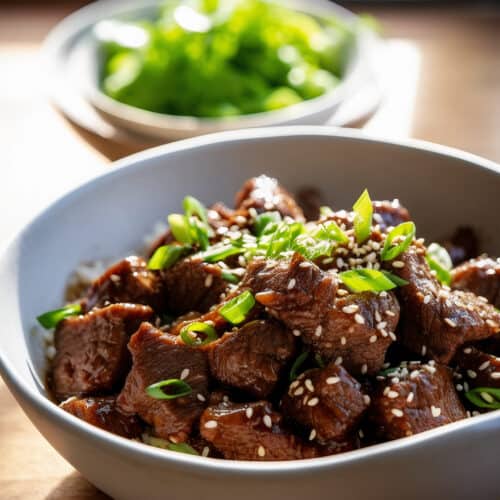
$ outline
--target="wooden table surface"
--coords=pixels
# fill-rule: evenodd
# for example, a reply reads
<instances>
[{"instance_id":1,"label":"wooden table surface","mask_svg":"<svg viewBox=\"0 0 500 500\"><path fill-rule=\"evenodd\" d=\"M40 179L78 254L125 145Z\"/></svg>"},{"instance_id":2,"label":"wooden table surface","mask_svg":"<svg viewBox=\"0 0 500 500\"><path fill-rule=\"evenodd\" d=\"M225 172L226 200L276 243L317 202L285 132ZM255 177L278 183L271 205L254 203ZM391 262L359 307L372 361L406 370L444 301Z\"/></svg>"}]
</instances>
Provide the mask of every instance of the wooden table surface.
<instances>
[{"instance_id":1,"label":"wooden table surface","mask_svg":"<svg viewBox=\"0 0 500 500\"><path fill-rule=\"evenodd\" d=\"M470 7L355 7L362 11L368 11L380 19L387 37L399 39L414 58L411 75L402 75L404 84L392 86L392 94L365 126L371 133L388 136L405 135L458 147L500 162L500 10L476 6ZM0 8L0 161L2 176L0 187L0 227L3 243L36 211L69 188L107 168L109 161L125 156L132 149L107 143L72 125L50 106L40 86L37 52L43 38L52 26L75 8L75 2L3 3ZM0 380L0 499L89 499L106 498L56 454L30 423ZM406 127L400 125L403 117Z\"/></svg>"}]
</instances>

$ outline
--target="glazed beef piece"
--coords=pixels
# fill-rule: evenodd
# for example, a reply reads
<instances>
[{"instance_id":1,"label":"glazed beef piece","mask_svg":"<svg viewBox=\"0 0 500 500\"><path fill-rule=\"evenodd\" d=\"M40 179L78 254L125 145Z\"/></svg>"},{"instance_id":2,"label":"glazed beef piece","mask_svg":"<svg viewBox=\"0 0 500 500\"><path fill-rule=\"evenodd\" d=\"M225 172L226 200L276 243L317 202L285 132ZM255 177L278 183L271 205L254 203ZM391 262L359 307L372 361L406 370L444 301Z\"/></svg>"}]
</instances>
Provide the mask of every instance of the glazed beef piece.
<instances>
[{"instance_id":1,"label":"glazed beef piece","mask_svg":"<svg viewBox=\"0 0 500 500\"><path fill-rule=\"evenodd\" d=\"M425 258L425 248L420 245L413 245L390 265L391 271L408 281L408 285L398 288L403 313L400 328L400 334L403 345L412 351L423 356L428 356L444 364L449 363L459 347L466 343L487 338L500 331L500 313L491 305L474 294L457 290L451 291L442 286L432 274Z\"/></svg>"},{"instance_id":2,"label":"glazed beef piece","mask_svg":"<svg viewBox=\"0 0 500 500\"><path fill-rule=\"evenodd\" d=\"M191 311L206 312L212 306L220 302L221 296L226 290L228 286L228 282L222 278L222 274L221 268L217 265L206 263L202 259L189 257L180 261L170 268L162 272L163 280L165 286L167 307L170 312L177 314L183 314Z\"/></svg>"},{"instance_id":3,"label":"glazed beef piece","mask_svg":"<svg viewBox=\"0 0 500 500\"><path fill-rule=\"evenodd\" d=\"M309 370L303 373L294 381L290 385L287 392L282 401L282 408L283 414L292 419L307 430L310 440L322 443L333 441L340 442L348 437L357 426L369 403L369 397L363 395L360 384L342 367L332 363L322 369L317 368Z\"/></svg>"},{"instance_id":4,"label":"glazed beef piece","mask_svg":"<svg viewBox=\"0 0 500 500\"><path fill-rule=\"evenodd\" d=\"M428 362L429 364L412 363L404 364L397 370L378 381L377 387L372 397L372 402L370 410L370 421L373 431L380 439L391 440L413 435L424 431L466 418L466 413L458 397L453 383L451 370L447 367Z\"/></svg>"},{"instance_id":5,"label":"glazed beef piece","mask_svg":"<svg viewBox=\"0 0 500 500\"><path fill-rule=\"evenodd\" d=\"M85 421L90 424L118 435L129 438L136 438L140 436L143 430L143 425L139 419L133 415L127 415L121 412L116 406L116 402L114 397L97 398L86 398L80 399L73 397L60 404L61 408L80 419Z\"/></svg>"},{"instance_id":6,"label":"glazed beef piece","mask_svg":"<svg viewBox=\"0 0 500 500\"><path fill-rule=\"evenodd\" d=\"M393 201L373 201L374 214L373 218L375 223L377 223L383 231L390 227L395 227L400 224L411 220L409 212L405 207L401 205L398 199L394 199Z\"/></svg>"},{"instance_id":7,"label":"glazed beef piece","mask_svg":"<svg viewBox=\"0 0 500 500\"><path fill-rule=\"evenodd\" d=\"M258 398L266 398L274 389L281 375L286 364L294 357L296 349L294 336L281 324L272 320L256 320L245 324L239 328L226 333L218 340L207 345L208 357L212 376L222 383L246 391Z\"/></svg>"},{"instance_id":8,"label":"glazed beef piece","mask_svg":"<svg viewBox=\"0 0 500 500\"><path fill-rule=\"evenodd\" d=\"M126 347L130 336L142 322L150 320L153 315L153 310L147 306L132 304L114 304L103 308L96 308L87 314L68 318L59 323L55 332L55 343L56 353L53 363L52 380L54 393L59 401L73 395L97 395L119 389L130 366L130 357Z\"/></svg>"},{"instance_id":9,"label":"glazed beef piece","mask_svg":"<svg viewBox=\"0 0 500 500\"><path fill-rule=\"evenodd\" d=\"M454 360L463 377L467 382L470 387L495 387L500 388L500 358L492 354L483 351L473 346L466 346L459 349Z\"/></svg>"},{"instance_id":10,"label":"glazed beef piece","mask_svg":"<svg viewBox=\"0 0 500 500\"><path fill-rule=\"evenodd\" d=\"M128 346L133 358L132 369L127 377L125 385L117 399L118 406L123 411L130 414L136 413L146 422L152 426L157 436L176 442L186 441L194 424L202 413L208 394L208 364L205 353L196 348L183 344L180 338L160 331L148 323L143 323L139 329L131 338ZM146 389L149 385L168 379L183 379L192 389L191 394L171 400L156 399L146 394Z\"/></svg>"},{"instance_id":11,"label":"glazed beef piece","mask_svg":"<svg viewBox=\"0 0 500 500\"><path fill-rule=\"evenodd\" d=\"M343 289L340 297L334 273L325 272L296 253L290 260L272 261L253 261L249 265L241 287L251 287L257 301L267 308L268 312L279 319L317 353L327 361L335 359L354 374L369 374L377 372L382 366L387 348L395 338L394 333L399 317L399 305L393 293L372 293L350 294Z\"/></svg>"},{"instance_id":12,"label":"glazed beef piece","mask_svg":"<svg viewBox=\"0 0 500 500\"><path fill-rule=\"evenodd\" d=\"M244 210L254 209L258 212L278 211L283 216L289 216L296 220L301 221L305 219L302 211L295 201L291 194L278 184L276 179L262 175L258 177L249 179L242 187L235 197L235 205L237 209L246 209Z\"/></svg>"},{"instance_id":13,"label":"glazed beef piece","mask_svg":"<svg viewBox=\"0 0 500 500\"><path fill-rule=\"evenodd\" d=\"M111 267L92 284L83 303L84 310L89 311L95 307L101 307L115 303L131 303L147 305L160 312L164 307L164 295L163 284L158 273L147 269L146 261L139 257L131 256L119 262Z\"/></svg>"},{"instance_id":14,"label":"glazed beef piece","mask_svg":"<svg viewBox=\"0 0 500 500\"><path fill-rule=\"evenodd\" d=\"M500 259L494 259L487 257L481 257L479 258L470 260L455 268L452 272L452 288L465 291L471 292L479 296L485 297L488 301L496 307L500 309Z\"/></svg>"},{"instance_id":15,"label":"glazed beef piece","mask_svg":"<svg viewBox=\"0 0 500 500\"><path fill-rule=\"evenodd\" d=\"M282 425L282 416L278 413L273 411L269 403L262 401L252 403L238 404L225 402L207 408L202 415L200 422L200 429L201 435L223 454L225 459L266 461L273 460L288 460L318 457L319 453L316 447L302 442L299 438L285 430Z\"/></svg>"},{"instance_id":16,"label":"glazed beef piece","mask_svg":"<svg viewBox=\"0 0 500 500\"><path fill-rule=\"evenodd\" d=\"M479 241L476 232L471 227L459 227L455 232L450 239L443 243L443 245L447 250L450 255L454 266L456 266L468 260L476 257L480 254L479 247Z\"/></svg>"},{"instance_id":17,"label":"glazed beef piece","mask_svg":"<svg viewBox=\"0 0 500 500\"><path fill-rule=\"evenodd\" d=\"M297 202L303 211L305 219L308 221L317 221L320 217L320 209L323 204L322 199L321 193L318 189L314 188L304 188L297 192L296 197Z\"/></svg>"}]
</instances>

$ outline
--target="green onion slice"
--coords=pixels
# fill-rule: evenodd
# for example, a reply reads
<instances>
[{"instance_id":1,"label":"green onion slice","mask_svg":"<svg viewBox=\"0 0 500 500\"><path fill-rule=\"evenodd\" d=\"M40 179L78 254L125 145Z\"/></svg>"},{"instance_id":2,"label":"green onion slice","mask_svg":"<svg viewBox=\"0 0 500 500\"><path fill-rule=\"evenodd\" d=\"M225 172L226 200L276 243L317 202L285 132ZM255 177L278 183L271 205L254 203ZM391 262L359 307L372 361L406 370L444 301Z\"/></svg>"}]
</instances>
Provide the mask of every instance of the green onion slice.
<instances>
[{"instance_id":1,"label":"green onion slice","mask_svg":"<svg viewBox=\"0 0 500 500\"><path fill-rule=\"evenodd\" d=\"M234 274L229 271L222 271L221 274L221 276L224 280L229 282L235 284L239 283L240 279L240 277Z\"/></svg>"},{"instance_id":2,"label":"green onion slice","mask_svg":"<svg viewBox=\"0 0 500 500\"><path fill-rule=\"evenodd\" d=\"M62 308L50 311L47 312L37 317L38 322L46 329L50 329L55 327L64 319L69 317L78 315L82 313L82 308L80 304L71 304Z\"/></svg>"},{"instance_id":3,"label":"green onion slice","mask_svg":"<svg viewBox=\"0 0 500 500\"><path fill-rule=\"evenodd\" d=\"M466 392L465 395L466 397L471 403L480 408L491 409L500 409L500 388L483 387L479 387Z\"/></svg>"},{"instance_id":4,"label":"green onion slice","mask_svg":"<svg viewBox=\"0 0 500 500\"><path fill-rule=\"evenodd\" d=\"M200 201L195 198L191 196L186 196L183 201L183 206L185 214L188 218L194 215L198 216L201 221L205 224L208 224L207 212L205 207Z\"/></svg>"},{"instance_id":5,"label":"green onion slice","mask_svg":"<svg viewBox=\"0 0 500 500\"><path fill-rule=\"evenodd\" d=\"M251 292L247 290L241 294L227 302L226 304L219 309L220 315L232 324L236 325L241 323L245 320L248 313L253 307L255 304L255 299Z\"/></svg>"},{"instance_id":6,"label":"green onion slice","mask_svg":"<svg viewBox=\"0 0 500 500\"><path fill-rule=\"evenodd\" d=\"M193 243L191 228L188 217L180 214L170 214L168 217L168 222L171 230L174 236L177 241L186 245L189 245Z\"/></svg>"},{"instance_id":7,"label":"green onion slice","mask_svg":"<svg viewBox=\"0 0 500 500\"><path fill-rule=\"evenodd\" d=\"M309 355L309 351L305 351L299 355L294 362L292 366L290 371L289 378L290 382L293 382L299 375L300 374L302 365L304 364L307 359Z\"/></svg>"},{"instance_id":8,"label":"green onion slice","mask_svg":"<svg viewBox=\"0 0 500 500\"><path fill-rule=\"evenodd\" d=\"M354 215L354 230L357 242L362 243L369 238L371 231L373 211L373 206L368 191L365 189L353 206Z\"/></svg>"},{"instance_id":9,"label":"green onion slice","mask_svg":"<svg viewBox=\"0 0 500 500\"><path fill-rule=\"evenodd\" d=\"M208 226L202 222L195 218L191 217L189 220L191 224L192 229L194 232L194 239L198 244L202 250L206 250L209 246L209 233Z\"/></svg>"},{"instance_id":10,"label":"green onion slice","mask_svg":"<svg viewBox=\"0 0 500 500\"><path fill-rule=\"evenodd\" d=\"M182 380L178 379L168 379L152 384L146 388L146 393L151 397L155 399L170 400L189 395L192 391L192 388L187 383ZM164 388L169 388L169 393L164 392Z\"/></svg>"},{"instance_id":11,"label":"green onion slice","mask_svg":"<svg viewBox=\"0 0 500 500\"><path fill-rule=\"evenodd\" d=\"M197 451L192 448L191 446L186 443L173 443L161 438L155 437L153 436L143 435L143 441L147 444L159 448L184 453L195 455L199 455Z\"/></svg>"},{"instance_id":12,"label":"green onion slice","mask_svg":"<svg viewBox=\"0 0 500 500\"><path fill-rule=\"evenodd\" d=\"M313 237L324 240L333 240L339 243L347 243L349 240L347 236L344 232L338 225L335 221L327 221L318 225L318 229L315 233Z\"/></svg>"},{"instance_id":13,"label":"green onion slice","mask_svg":"<svg viewBox=\"0 0 500 500\"><path fill-rule=\"evenodd\" d=\"M407 249L413 240L416 232L416 228L413 222L409 221L400 224L389 232L386 238L381 254L381 259L384 261L393 260Z\"/></svg>"},{"instance_id":14,"label":"green onion slice","mask_svg":"<svg viewBox=\"0 0 500 500\"><path fill-rule=\"evenodd\" d=\"M168 443L167 448L168 450L187 454L194 455L199 455L199 453L187 443Z\"/></svg>"},{"instance_id":15,"label":"green onion slice","mask_svg":"<svg viewBox=\"0 0 500 500\"><path fill-rule=\"evenodd\" d=\"M398 286L400 287L405 286L409 284L409 282L392 273L388 271L383 270L382 272L386 277L392 281Z\"/></svg>"},{"instance_id":16,"label":"green onion slice","mask_svg":"<svg viewBox=\"0 0 500 500\"><path fill-rule=\"evenodd\" d=\"M436 243L431 243L428 248L426 255L426 259L432 271L435 271L437 279L442 283L448 285L451 283L451 276L450 272L453 266L451 259L446 249Z\"/></svg>"},{"instance_id":17,"label":"green onion slice","mask_svg":"<svg viewBox=\"0 0 500 500\"><path fill-rule=\"evenodd\" d=\"M147 265L148 269L154 270L158 270L167 269L173 266L183 255L189 247L182 245L165 245L158 248L157 249L149 260Z\"/></svg>"},{"instance_id":18,"label":"green onion slice","mask_svg":"<svg viewBox=\"0 0 500 500\"><path fill-rule=\"evenodd\" d=\"M315 361L319 368L323 368L325 367L325 363L323 359L320 354L316 353L314 357Z\"/></svg>"},{"instance_id":19,"label":"green onion slice","mask_svg":"<svg viewBox=\"0 0 500 500\"><path fill-rule=\"evenodd\" d=\"M391 290L403 284L407 284L407 282L396 277L401 284L397 283L392 279L394 275L373 269L355 269L340 273L339 278L352 292L357 293L368 291L373 292L378 292Z\"/></svg>"},{"instance_id":20,"label":"green onion slice","mask_svg":"<svg viewBox=\"0 0 500 500\"><path fill-rule=\"evenodd\" d=\"M330 207L326 206L321 206L319 210L320 216L321 217L326 218L330 217L334 215L334 212Z\"/></svg>"},{"instance_id":21,"label":"green onion slice","mask_svg":"<svg viewBox=\"0 0 500 500\"><path fill-rule=\"evenodd\" d=\"M231 256L239 254L244 252L244 249L230 244L225 245L215 245L206 251L201 253L200 256L204 261L212 263L224 260Z\"/></svg>"},{"instance_id":22,"label":"green onion slice","mask_svg":"<svg viewBox=\"0 0 500 500\"><path fill-rule=\"evenodd\" d=\"M265 212L257 216L255 220L254 227L254 234L257 236L261 236L265 231L267 226L272 223L280 223L282 220L281 214L275 211L273 212Z\"/></svg>"},{"instance_id":23,"label":"green onion slice","mask_svg":"<svg viewBox=\"0 0 500 500\"><path fill-rule=\"evenodd\" d=\"M193 322L183 327L180 332L180 336L185 344L199 346L208 344L212 342L218 338L216 331L214 327L206 323L202 322Z\"/></svg>"}]
</instances>

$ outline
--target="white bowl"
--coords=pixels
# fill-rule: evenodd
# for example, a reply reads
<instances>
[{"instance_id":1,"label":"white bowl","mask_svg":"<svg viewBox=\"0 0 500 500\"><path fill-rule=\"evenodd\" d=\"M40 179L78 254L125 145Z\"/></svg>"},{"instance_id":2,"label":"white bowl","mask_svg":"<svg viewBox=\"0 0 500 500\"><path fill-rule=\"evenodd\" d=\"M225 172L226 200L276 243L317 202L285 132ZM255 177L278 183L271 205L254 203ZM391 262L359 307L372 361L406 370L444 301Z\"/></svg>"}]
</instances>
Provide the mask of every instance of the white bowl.
<instances>
[{"instance_id":1,"label":"white bowl","mask_svg":"<svg viewBox=\"0 0 500 500\"><path fill-rule=\"evenodd\" d=\"M116 101L103 93L99 86L99 73L98 50L92 32L95 23L105 19L133 20L152 17L159 0L101 0L77 11L62 22L49 36L45 44L44 53L49 73L59 74L62 67L71 85L78 85L82 93L106 120L117 127L142 136L160 140L173 140L220 131L254 127L301 124L316 125L326 123L342 103L374 78L376 61L380 40L372 31L360 28L357 32L353 48L345 74L336 88L317 98L302 102L280 110L225 118L204 118L170 115L148 111ZM315 16L334 15L347 22L355 24L358 19L353 13L327 0L272 0ZM54 99L65 109L65 104L57 94ZM54 88L59 93L58 85Z\"/></svg>"},{"instance_id":2,"label":"white bowl","mask_svg":"<svg viewBox=\"0 0 500 500\"><path fill-rule=\"evenodd\" d=\"M0 259L0 302L3 333L0 338L0 373L28 416L53 447L97 487L114 497L126 499L170 499L266 500L310 498L317 500L336 498L348 499L497 498L500 487L497 460L500 443L500 412L493 412L407 438L333 456L303 461L262 463L216 460L156 449L97 429L64 412L47 399L42 385L44 360L40 339L31 332L37 314L59 306L67 275L83 260L121 255L138 245L157 219L179 208L183 195L189 193L208 203L219 199L231 203L234 192L246 178L263 172L276 177L292 191L304 185L320 187L329 203L347 207L366 186L375 199L399 197L412 213L419 234L433 239L447 234L458 224L472 224L480 231L487 251L499 253L500 171L497 165L469 154L439 146L417 142L395 143L366 138L361 133L316 127L291 127L221 133L156 148L120 161L115 168L64 196L31 222L9 246Z\"/></svg>"}]
</instances>

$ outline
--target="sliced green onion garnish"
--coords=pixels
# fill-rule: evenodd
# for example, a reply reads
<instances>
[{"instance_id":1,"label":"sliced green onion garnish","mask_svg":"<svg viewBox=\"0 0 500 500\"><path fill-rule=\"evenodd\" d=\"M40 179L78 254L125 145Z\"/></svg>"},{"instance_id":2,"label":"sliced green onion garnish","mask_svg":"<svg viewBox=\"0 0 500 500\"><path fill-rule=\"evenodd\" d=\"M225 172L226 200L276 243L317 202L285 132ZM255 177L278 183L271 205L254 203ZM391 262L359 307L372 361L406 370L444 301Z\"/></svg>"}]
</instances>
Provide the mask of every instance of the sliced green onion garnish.
<instances>
[{"instance_id":1,"label":"sliced green onion garnish","mask_svg":"<svg viewBox=\"0 0 500 500\"><path fill-rule=\"evenodd\" d=\"M320 354L316 353L314 357L315 361L319 368L323 368L325 367L325 363Z\"/></svg>"},{"instance_id":2,"label":"sliced green onion garnish","mask_svg":"<svg viewBox=\"0 0 500 500\"><path fill-rule=\"evenodd\" d=\"M146 388L146 393L151 397L157 399L170 400L189 395L192 391L192 388L187 383L182 380L178 379L168 379L155 383L151 385ZM169 393L164 392L164 388L168 388Z\"/></svg>"},{"instance_id":3,"label":"sliced green onion garnish","mask_svg":"<svg viewBox=\"0 0 500 500\"><path fill-rule=\"evenodd\" d=\"M319 210L320 216L321 217L326 218L330 217L334 215L334 212L330 207L326 206L321 206Z\"/></svg>"},{"instance_id":4,"label":"sliced green onion garnish","mask_svg":"<svg viewBox=\"0 0 500 500\"><path fill-rule=\"evenodd\" d=\"M215 328L213 326L203 322L193 322L183 327L180 332L180 336L185 344L190 345L194 345L199 346L208 344L212 342L218 338Z\"/></svg>"},{"instance_id":5,"label":"sliced green onion garnish","mask_svg":"<svg viewBox=\"0 0 500 500\"><path fill-rule=\"evenodd\" d=\"M248 313L253 307L255 305L255 301L254 297L250 291L245 291L225 304L219 311L221 316L231 323L236 325L241 323L245 320Z\"/></svg>"},{"instance_id":6,"label":"sliced green onion garnish","mask_svg":"<svg viewBox=\"0 0 500 500\"><path fill-rule=\"evenodd\" d=\"M280 212L264 212L266 213L259 214L255 220L254 227L254 234L257 236L261 236L264 232L267 226L271 223L277 223L281 222L282 218Z\"/></svg>"},{"instance_id":7,"label":"sliced green onion garnish","mask_svg":"<svg viewBox=\"0 0 500 500\"><path fill-rule=\"evenodd\" d=\"M168 443L167 448L168 450L187 454L195 455L199 455L199 453L187 443Z\"/></svg>"},{"instance_id":8,"label":"sliced green onion garnish","mask_svg":"<svg viewBox=\"0 0 500 500\"><path fill-rule=\"evenodd\" d=\"M305 351L299 355L294 362L292 366L290 371L289 378L290 382L293 382L300 374L301 368L304 363L307 359L309 355L309 351Z\"/></svg>"},{"instance_id":9,"label":"sliced green onion garnish","mask_svg":"<svg viewBox=\"0 0 500 500\"><path fill-rule=\"evenodd\" d=\"M500 388L483 387L479 387L466 392L465 395L466 397L471 403L480 408L493 409L500 409Z\"/></svg>"},{"instance_id":10,"label":"sliced green onion garnish","mask_svg":"<svg viewBox=\"0 0 500 500\"><path fill-rule=\"evenodd\" d=\"M391 278L384 273L384 272L372 269L355 269L340 273L339 278L352 292L357 293L368 291L373 292L378 292L391 290L399 286Z\"/></svg>"},{"instance_id":11,"label":"sliced green onion garnish","mask_svg":"<svg viewBox=\"0 0 500 500\"><path fill-rule=\"evenodd\" d=\"M347 236L344 232L338 225L335 221L327 221L320 224L317 231L315 233L313 237L326 240L333 240L339 243L346 243L349 241Z\"/></svg>"},{"instance_id":12,"label":"sliced green onion garnish","mask_svg":"<svg viewBox=\"0 0 500 500\"><path fill-rule=\"evenodd\" d=\"M437 279L442 283L448 285L451 283L451 276L450 272L453 266L451 259L446 249L436 243L432 243L427 249L426 258L431 270L435 271Z\"/></svg>"},{"instance_id":13,"label":"sliced green onion garnish","mask_svg":"<svg viewBox=\"0 0 500 500\"><path fill-rule=\"evenodd\" d=\"M183 206L185 214L188 218L194 215L198 216L203 223L208 224L207 212L205 207L200 201L195 198L191 196L186 196L183 201Z\"/></svg>"},{"instance_id":14,"label":"sliced green onion garnish","mask_svg":"<svg viewBox=\"0 0 500 500\"><path fill-rule=\"evenodd\" d=\"M200 256L205 262L216 262L224 260L231 256L239 254L244 252L244 249L230 244L225 245L215 245L206 251L201 253Z\"/></svg>"},{"instance_id":15,"label":"sliced green onion garnish","mask_svg":"<svg viewBox=\"0 0 500 500\"><path fill-rule=\"evenodd\" d=\"M82 313L82 308L80 304L71 304L62 308L50 311L47 312L37 317L38 322L45 328L48 329L56 327L58 324L60 322L66 318L78 315Z\"/></svg>"},{"instance_id":16,"label":"sliced green onion garnish","mask_svg":"<svg viewBox=\"0 0 500 500\"><path fill-rule=\"evenodd\" d=\"M383 261L392 260L405 251L412 242L416 232L416 228L413 222L409 221L400 224L389 232L386 238L381 254L381 258Z\"/></svg>"},{"instance_id":17,"label":"sliced green onion garnish","mask_svg":"<svg viewBox=\"0 0 500 500\"><path fill-rule=\"evenodd\" d=\"M158 248L157 249L149 260L147 265L148 269L154 270L158 270L167 269L174 265L182 256L188 248L186 246L178 245L165 245Z\"/></svg>"},{"instance_id":18,"label":"sliced green onion garnish","mask_svg":"<svg viewBox=\"0 0 500 500\"><path fill-rule=\"evenodd\" d=\"M192 244L193 240L189 220L186 216L179 214L170 214L168 217L168 222L171 230L176 240L181 243L188 245Z\"/></svg>"},{"instance_id":19,"label":"sliced green onion garnish","mask_svg":"<svg viewBox=\"0 0 500 500\"><path fill-rule=\"evenodd\" d=\"M401 286L405 286L409 284L409 282L392 273L388 271L383 270L382 273L389 279L398 286L403 287Z\"/></svg>"},{"instance_id":20,"label":"sliced green onion garnish","mask_svg":"<svg viewBox=\"0 0 500 500\"><path fill-rule=\"evenodd\" d=\"M359 198L353 206L354 215L354 230L357 242L362 243L369 238L371 231L373 211L373 206L368 192L366 188Z\"/></svg>"},{"instance_id":21,"label":"sliced green onion garnish","mask_svg":"<svg viewBox=\"0 0 500 500\"><path fill-rule=\"evenodd\" d=\"M209 233L208 226L203 222L191 217L190 220L191 226L194 232L194 239L198 244L201 250L206 250L209 246Z\"/></svg>"},{"instance_id":22,"label":"sliced green onion garnish","mask_svg":"<svg viewBox=\"0 0 500 500\"><path fill-rule=\"evenodd\" d=\"M222 271L221 274L221 276L224 280L229 282L235 284L239 283L240 279L241 278L234 274L229 271Z\"/></svg>"}]
</instances>

